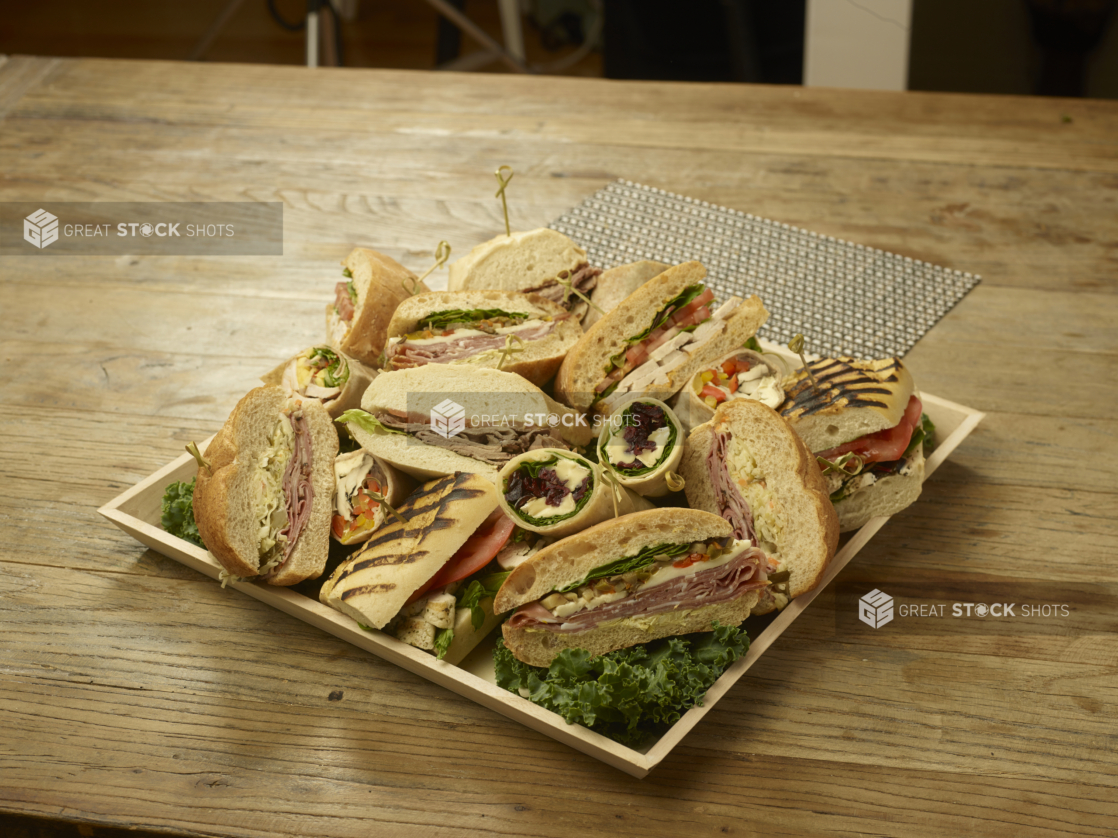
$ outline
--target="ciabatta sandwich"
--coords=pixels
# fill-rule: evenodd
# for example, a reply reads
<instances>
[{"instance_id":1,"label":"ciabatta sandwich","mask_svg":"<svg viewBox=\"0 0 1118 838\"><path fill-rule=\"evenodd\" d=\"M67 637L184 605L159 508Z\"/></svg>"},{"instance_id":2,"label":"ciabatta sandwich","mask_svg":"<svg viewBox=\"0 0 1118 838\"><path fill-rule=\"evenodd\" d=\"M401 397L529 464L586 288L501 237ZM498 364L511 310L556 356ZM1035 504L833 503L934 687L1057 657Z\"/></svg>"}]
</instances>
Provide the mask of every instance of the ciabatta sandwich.
<instances>
[{"instance_id":1,"label":"ciabatta sandwich","mask_svg":"<svg viewBox=\"0 0 1118 838\"><path fill-rule=\"evenodd\" d=\"M467 255L450 264L448 271L448 291L500 290L537 294L562 305L580 319L588 306L571 288L588 297L595 287L600 270L589 265L586 258L586 251L565 235L546 227L496 237L474 247Z\"/></svg>"},{"instance_id":2,"label":"ciabatta sandwich","mask_svg":"<svg viewBox=\"0 0 1118 838\"><path fill-rule=\"evenodd\" d=\"M839 530L837 515L828 498L827 487L815 459L801 439L774 410L756 401L742 399L725 402L717 408L711 421L695 428L689 436L681 465L689 506L719 515L731 524L735 538L752 542L766 555L772 586L766 590L754 613L766 613L817 586L837 546Z\"/></svg>"},{"instance_id":3,"label":"ciabatta sandwich","mask_svg":"<svg viewBox=\"0 0 1118 838\"><path fill-rule=\"evenodd\" d=\"M361 447L422 481L458 471L481 474L496 484L500 467L522 452L541 447L570 448L587 444L594 434L585 416L554 401L520 375L496 370L431 364L422 367L382 373L373 381L362 399L362 411L351 411L341 417Z\"/></svg>"},{"instance_id":4,"label":"ciabatta sandwich","mask_svg":"<svg viewBox=\"0 0 1118 838\"><path fill-rule=\"evenodd\" d=\"M337 433L324 407L316 400L294 398L278 386L256 388L243 397L205 452L206 463L199 466L192 507L201 537L210 553L222 564L226 575L238 578L258 577L273 585L291 585L323 574L328 556L334 487L334 461L339 445Z\"/></svg>"},{"instance_id":5,"label":"ciabatta sandwich","mask_svg":"<svg viewBox=\"0 0 1118 838\"><path fill-rule=\"evenodd\" d=\"M778 410L821 462L842 531L857 529L874 517L893 515L919 498L925 470L925 451L930 450L935 428L922 412L922 404L910 373L898 358L871 361L848 358L827 358L808 363L817 383L801 368L784 382L787 397Z\"/></svg>"},{"instance_id":6,"label":"ciabatta sandwich","mask_svg":"<svg viewBox=\"0 0 1118 838\"><path fill-rule=\"evenodd\" d=\"M459 473L432 481L418 488L397 510L401 519L394 516L361 549L338 567L321 588L319 600L356 620L362 627L384 630L416 648L429 650L448 663L458 663L498 623L492 611L492 598L504 577L492 562L515 529L497 507L496 491L490 482L477 476Z\"/></svg>"},{"instance_id":7,"label":"ciabatta sandwich","mask_svg":"<svg viewBox=\"0 0 1118 838\"><path fill-rule=\"evenodd\" d=\"M398 305L414 294L429 290L413 273L386 255L367 248L357 248L352 251L342 264L344 279L335 285L335 302L326 306L327 340L332 347L370 367L378 368L387 335L387 326Z\"/></svg>"},{"instance_id":8,"label":"ciabatta sandwich","mask_svg":"<svg viewBox=\"0 0 1118 838\"><path fill-rule=\"evenodd\" d=\"M384 369L395 370L434 364L500 369L523 376L534 384L542 386L554 376L566 353L583 333L576 318L560 305L536 294L489 290L458 292L428 292L407 299L399 305L388 326Z\"/></svg>"},{"instance_id":9,"label":"ciabatta sandwich","mask_svg":"<svg viewBox=\"0 0 1118 838\"><path fill-rule=\"evenodd\" d=\"M587 329L619 305L642 285L671 266L667 264L649 260L644 260L618 266L605 270L600 274L590 297L597 309L590 307L583 318L583 328Z\"/></svg>"},{"instance_id":10,"label":"ciabatta sandwich","mask_svg":"<svg viewBox=\"0 0 1118 838\"><path fill-rule=\"evenodd\" d=\"M705 268L698 262L687 262L664 271L637 289L624 302L592 326L568 353L555 380L555 397L575 408L609 414L617 403L632 395L645 395L665 401L687 383L695 373L749 340L766 320L768 313L757 296L744 300L733 296L721 305L714 305L714 292L704 286Z\"/></svg>"},{"instance_id":11,"label":"ciabatta sandwich","mask_svg":"<svg viewBox=\"0 0 1118 838\"><path fill-rule=\"evenodd\" d=\"M638 512L600 524L547 546L513 570L498 592L493 608L499 613L516 609L503 626L504 641L515 657L531 665L545 667L565 648L583 648L596 655L669 636L713 629L714 622L737 626L749 615L766 583L765 558L750 542L734 539L731 525L719 516L691 509L664 508Z\"/></svg>"},{"instance_id":12,"label":"ciabatta sandwich","mask_svg":"<svg viewBox=\"0 0 1118 838\"><path fill-rule=\"evenodd\" d=\"M307 348L260 378L264 384L281 386L294 396L318 399L323 405L332 419L346 411L359 406L361 397L371 381L378 374L376 370L327 346L321 345Z\"/></svg>"}]
</instances>

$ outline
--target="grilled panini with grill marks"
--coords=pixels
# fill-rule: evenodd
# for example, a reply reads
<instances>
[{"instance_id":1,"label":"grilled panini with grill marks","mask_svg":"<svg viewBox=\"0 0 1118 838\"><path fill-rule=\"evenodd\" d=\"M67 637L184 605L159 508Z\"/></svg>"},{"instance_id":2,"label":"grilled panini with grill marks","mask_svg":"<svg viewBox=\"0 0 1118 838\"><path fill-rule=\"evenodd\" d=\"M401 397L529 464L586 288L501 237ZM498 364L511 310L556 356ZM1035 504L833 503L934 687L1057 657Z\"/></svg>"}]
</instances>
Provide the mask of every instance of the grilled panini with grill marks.
<instances>
[{"instance_id":1,"label":"grilled panini with grill marks","mask_svg":"<svg viewBox=\"0 0 1118 838\"><path fill-rule=\"evenodd\" d=\"M394 517L352 557L338 568L321 589L320 600L350 616L364 625L382 629L397 614L412 594L438 571L497 506L496 490L491 482L476 475L456 473L427 483L416 490L398 509L406 524Z\"/></svg>"},{"instance_id":2,"label":"grilled panini with grill marks","mask_svg":"<svg viewBox=\"0 0 1118 838\"><path fill-rule=\"evenodd\" d=\"M814 384L806 370L800 369L785 379L783 385L786 397L777 411L790 423L813 452L825 451L865 435L896 426L901 420L914 390L912 376L899 359L861 360L846 357L818 359L807 364L819 385Z\"/></svg>"}]
</instances>

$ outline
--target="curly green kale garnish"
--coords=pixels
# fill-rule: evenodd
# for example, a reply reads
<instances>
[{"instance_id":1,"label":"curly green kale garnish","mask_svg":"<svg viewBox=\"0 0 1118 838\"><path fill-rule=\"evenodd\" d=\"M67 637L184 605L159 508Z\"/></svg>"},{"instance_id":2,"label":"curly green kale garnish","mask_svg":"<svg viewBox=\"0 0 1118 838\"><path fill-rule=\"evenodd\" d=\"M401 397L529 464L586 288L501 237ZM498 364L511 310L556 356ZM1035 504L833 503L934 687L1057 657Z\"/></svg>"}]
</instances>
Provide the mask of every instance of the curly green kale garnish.
<instances>
[{"instance_id":1,"label":"curly green kale garnish","mask_svg":"<svg viewBox=\"0 0 1118 838\"><path fill-rule=\"evenodd\" d=\"M192 478L191 481L174 483L168 486L163 497L161 523L164 531L204 548L193 513L192 502L196 478Z\"/></svg>"},{"instance_id":2,"label":"curly green kale garnish","mask_svg":"<svg viewBox=\"0 0 1118 838\"><path fill-rule=\"evenodd\" d=\"M715 623L714 631L660 640L592 658L585 649L566 649L558 655L547 670L519 662L499 639L494 655L497 684L561 715L569 724L578 723L632 748L641 747L666 732L691 707L700 705L708 689L734 661L746 653L750 641L744 630Z\"/></svg>"}]
</instances>

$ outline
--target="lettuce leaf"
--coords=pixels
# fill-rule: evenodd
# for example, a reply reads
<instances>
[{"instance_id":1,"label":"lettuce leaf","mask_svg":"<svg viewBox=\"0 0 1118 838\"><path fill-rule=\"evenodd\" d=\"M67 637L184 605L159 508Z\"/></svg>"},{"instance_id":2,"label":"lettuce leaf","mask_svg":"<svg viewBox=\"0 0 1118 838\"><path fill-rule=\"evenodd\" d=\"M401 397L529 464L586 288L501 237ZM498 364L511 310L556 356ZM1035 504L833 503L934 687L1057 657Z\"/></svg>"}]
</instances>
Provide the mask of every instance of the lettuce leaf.
<instances>
[{"instance_id":1,"label":"lettuce leaf","mask_svg":"<svg viewBox=\"0 0 1118 838\"><path fill-rule=\"evenodd\" d=\"M359 409L352 409L344 412L334 420L339 423L352 423L369 433L385 432L389 433L406 434L404 431L390 428L384 425L371 414Z\"/></svg>"},{"instance_id":2,"label":"lettuce leaf","mask_svg":"<svg viewBox=\"0 0 1118 838\"><path fill-rule=\"evenodd\" d=\"M449 629L441 629L436 633L434 651L437 659L442 660L445 656L454 637L454 630Z\"/></svg>"},{"instance_id":3,"label":"lettuce leaf","mask_svg":"<svg viewBox=\"0 0 1118 838\"><path fill-rule=\"evenodd\" d=\"M584 578L563 588L556 590L561 593L573 591L591 581L639 570L651 564L659 557L672 558L689 552L691 542L684 544L663 544L651 546L643 549L635 555L622 558L610 563L591 570Z\"/></svg>"},{"instance_id":4,"label":"lettuce leaf","mask_svg":"<svg viewBox=\"0 0 1118 838\"><path fill-rule=\"evenodd\" d=\"M484 611L480 606L480 602L494 597L512 571L505 571L472 578L469 584L459 589L456 595L456 608L468 608L471 612L471 622L475 631L481 628L486 616Z\"/></svg>"},{"instance_id":5,"label":"lettuce leaf","mask_svg":"<svg viewBox=\"0 0 1118 838\"><path fill-rule=\"evenodd\" d=\"M196 545L205 548L194 518L192 502L196 478L192 478L190 482L177 482L168 486L163 497L161 523L164 530L170 534L179 537Z\"/></svg>"},{"instance_id":6,"label":"lettuce leaf","mask_svg":"<svg viewBox=\"0 0 1118 838\"><path fill-rule=\"evenodd\" d=\"M497 309L475 309L471 310L446 310L429 315L418 322L417 329L430 329L436 331L465 326L476 321L492 319L499 317L528 320L530 315L523 313L512 313Z\"/></svg>"},{"instance_id":7,"label":"lettuce leaf","mask_svg":"<svg viewBox=\"0 0 1118 838\"><path fill-rule=\"evenodd\" d=\"M578 723L630 747L638 748L667 731L689 708L701 704L708 689L733 661L745 654L750 641L744 630L715 623L713 632L669 638L591 658L585 649L567 649L559 654L548 669L529 666L517 660L499 639L494 654L497 685L526 697L534 703L561 715L568 724Z\"/></svg>"}]
</instances>

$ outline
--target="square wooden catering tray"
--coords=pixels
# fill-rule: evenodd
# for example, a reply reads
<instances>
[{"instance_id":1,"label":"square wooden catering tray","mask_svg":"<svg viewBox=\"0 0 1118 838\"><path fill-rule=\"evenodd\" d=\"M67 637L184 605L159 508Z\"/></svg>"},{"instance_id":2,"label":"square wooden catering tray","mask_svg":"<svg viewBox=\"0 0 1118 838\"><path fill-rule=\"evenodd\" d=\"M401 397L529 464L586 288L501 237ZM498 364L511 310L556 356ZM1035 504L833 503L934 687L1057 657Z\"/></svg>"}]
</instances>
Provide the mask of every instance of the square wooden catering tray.
<instances>
[{"instance_id":1,"label":"square wooden catering tray","mask_svg":"<svg viewBox=\"0 0 1118 838\"><path fill-rule=\"evenodd\" d=\"M640 779L665 758L687 734L889 519L879 516L848 537L831 563L819 587L794 600L751 641L747 654L735 662L708 691L702 706L693 707L666 733L645 751L631 749L579 725L569 725L559 716L495 685L492 651L500 631L495 631L458 666L437 661L433 656L380 632L362 630L352 619L298 591L243 581L228 586L281 610L323 630ZM100 508L99 513L147 546L217 580L222 566L206 551L165 532L161 526L161 504L166 485L194 477L197 467L191 455L185 454ZM936 447L926 464L926 476L931 474L979 423L985 414L922 392L923 408L936 425Z\"/></svg>"}]
</instances>

